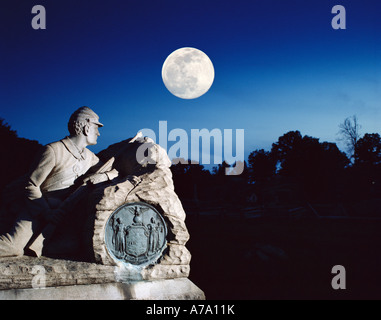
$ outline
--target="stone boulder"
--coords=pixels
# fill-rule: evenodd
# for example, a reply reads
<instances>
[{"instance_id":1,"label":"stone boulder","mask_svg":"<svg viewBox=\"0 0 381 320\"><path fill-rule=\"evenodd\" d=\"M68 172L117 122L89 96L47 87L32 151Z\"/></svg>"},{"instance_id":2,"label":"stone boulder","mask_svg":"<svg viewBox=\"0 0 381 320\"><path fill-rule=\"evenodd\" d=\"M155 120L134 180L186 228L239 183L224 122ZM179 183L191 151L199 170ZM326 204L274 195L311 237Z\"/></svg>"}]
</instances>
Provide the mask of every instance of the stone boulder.
<instances>
[{"instance_id":1,"label":"stone boulder","mask_svg":"<svg viewBox=\"0 0 381 320\"><path fill-rule=\"evenodd\" d=\"M101 160L105 163L113 158L112 167L118 170L119 176L113 180L96 188L89 199L88 207L93 213L88 224L92 231L91 246L96 262L105 265L120 266L120 277L125 279L142 280L170 279L188 277L190 270L190 263L191 255L185 246L190 237L185 222L186 215L180 200L175 192L170 168L171 162L165 150L148 138L138 138L133 142L129 139L110 146L98 154ZM135 266L131 267L118 263L110 254L105 242L105 230L106 224L111 214L124 204L142 202L151 205L161 214L167 225L167 246L160 258L152 264L143 267Z\"/></svg>"}]
</instances>

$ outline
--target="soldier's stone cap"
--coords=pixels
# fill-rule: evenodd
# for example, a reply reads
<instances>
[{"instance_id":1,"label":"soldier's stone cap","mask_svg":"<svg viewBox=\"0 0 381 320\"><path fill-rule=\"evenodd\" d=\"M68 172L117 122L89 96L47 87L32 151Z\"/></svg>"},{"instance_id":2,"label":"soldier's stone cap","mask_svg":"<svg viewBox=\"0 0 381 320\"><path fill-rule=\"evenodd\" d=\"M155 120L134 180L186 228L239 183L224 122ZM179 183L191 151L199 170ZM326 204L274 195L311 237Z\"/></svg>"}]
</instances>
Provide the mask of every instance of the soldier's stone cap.
<instances>
[{"instance_id":1,"label":"soldier's stone cap","mask_svg":"<svg viewBox=\"0 0 381 320\"><path fill-rule=\"evenodd\" d=\"M91 122L99 126L99 127L103 127L104 125L98 121L99 119L100 118L93 119L95 118L91 118L90 120L89 118L90 122Z\"/></svg>"},{"instance_id":2,"label":"soldier's stone cap","mask_svg":"<svg viewBox=\"0 0 381 320\"><path fill-rule=\"evenodd\" d=\"M95 124L99 126L99 127L103 127L104 126L103 124L99 122L99 116L92 110L88 107L84 106L76 110L71 116L69 122L74 121L87 121Z\"/></svg>"}]
</instances>

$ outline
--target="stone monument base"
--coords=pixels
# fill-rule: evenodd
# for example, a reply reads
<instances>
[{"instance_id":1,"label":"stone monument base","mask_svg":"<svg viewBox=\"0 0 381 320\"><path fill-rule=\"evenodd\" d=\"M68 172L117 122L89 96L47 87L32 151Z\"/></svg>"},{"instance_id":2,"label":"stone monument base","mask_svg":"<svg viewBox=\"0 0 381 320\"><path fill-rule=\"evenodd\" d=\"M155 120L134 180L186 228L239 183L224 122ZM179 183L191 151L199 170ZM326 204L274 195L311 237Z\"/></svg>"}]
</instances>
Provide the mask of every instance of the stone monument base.
<instances>
[{"instance_id":1,"label":"stone monument base","mask_svg":"<svg viewBox=\"0 0 381 320\"><path fill-rule=\"evenodd\" d=\"M121 300L205 300L205 294L186 277L178 277L169 279L127 280L120 276L120 268L92 263L46 258L47 257L36 258L24 256L11 258L0 258L0 300Z\"/></svg>"},{"instance_id":2,"label":"stone monument base","mask_svg":"<svg viewBox=\"0 0 381 320\"><path fill-rule=\"evenodd\" d=\"M132 283L109 283L103 284L81 285L55 287L39 288L0 290L0 300L204 300L205 296L203 292L187 278L180 278L178 279L172 279L149 281L140 281Z\"/></svg>"}]
</instances>

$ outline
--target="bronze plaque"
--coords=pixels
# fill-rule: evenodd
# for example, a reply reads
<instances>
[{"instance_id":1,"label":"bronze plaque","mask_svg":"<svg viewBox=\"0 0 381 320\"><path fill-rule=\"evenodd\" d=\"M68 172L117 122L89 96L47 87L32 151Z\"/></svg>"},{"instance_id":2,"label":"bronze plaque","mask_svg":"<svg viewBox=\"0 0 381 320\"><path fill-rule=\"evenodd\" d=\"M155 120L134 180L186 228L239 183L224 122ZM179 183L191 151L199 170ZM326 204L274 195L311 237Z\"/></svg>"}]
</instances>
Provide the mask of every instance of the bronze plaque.
<instances>
[{"instance_id":1,"label":"bronze plaque","mask_svg":"<svg viewBox=\"0 0 381 320\"><path fill-rule=\"evenodd\" d=\"M124 205L120 207L111 214L106 224L105 235L105 241L107 249L113 258L116 260L135 265L144 265L154 263L161 255L166 246L166 242L167 230L165 221L157 210L153 207L145 203L139 202Z\"/></svg>"}]
</instances>

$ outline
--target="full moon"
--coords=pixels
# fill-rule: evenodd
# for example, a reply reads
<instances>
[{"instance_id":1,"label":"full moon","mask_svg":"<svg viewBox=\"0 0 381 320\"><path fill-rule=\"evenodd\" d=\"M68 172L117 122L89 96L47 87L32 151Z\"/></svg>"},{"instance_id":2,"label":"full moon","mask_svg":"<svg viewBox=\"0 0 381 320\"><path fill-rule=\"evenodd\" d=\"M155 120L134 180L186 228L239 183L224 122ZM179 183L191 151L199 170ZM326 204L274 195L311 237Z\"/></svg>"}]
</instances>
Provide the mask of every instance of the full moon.
<instances>
[{"instance_id":1,"label":"full moon","mask_svg":"<svg viewBox=\"0 0 381 320\"><path fill-rule=\"evenodd\" d=\"M207 55L198 49L186 47L187 48L181 48L171 53L164 62L162 69L162 79L167 89L174 95L183 99L194 99L199 97L206 93L209 90L213 83L215 74L213 64Z\"/></svg>"}]
</instances>

